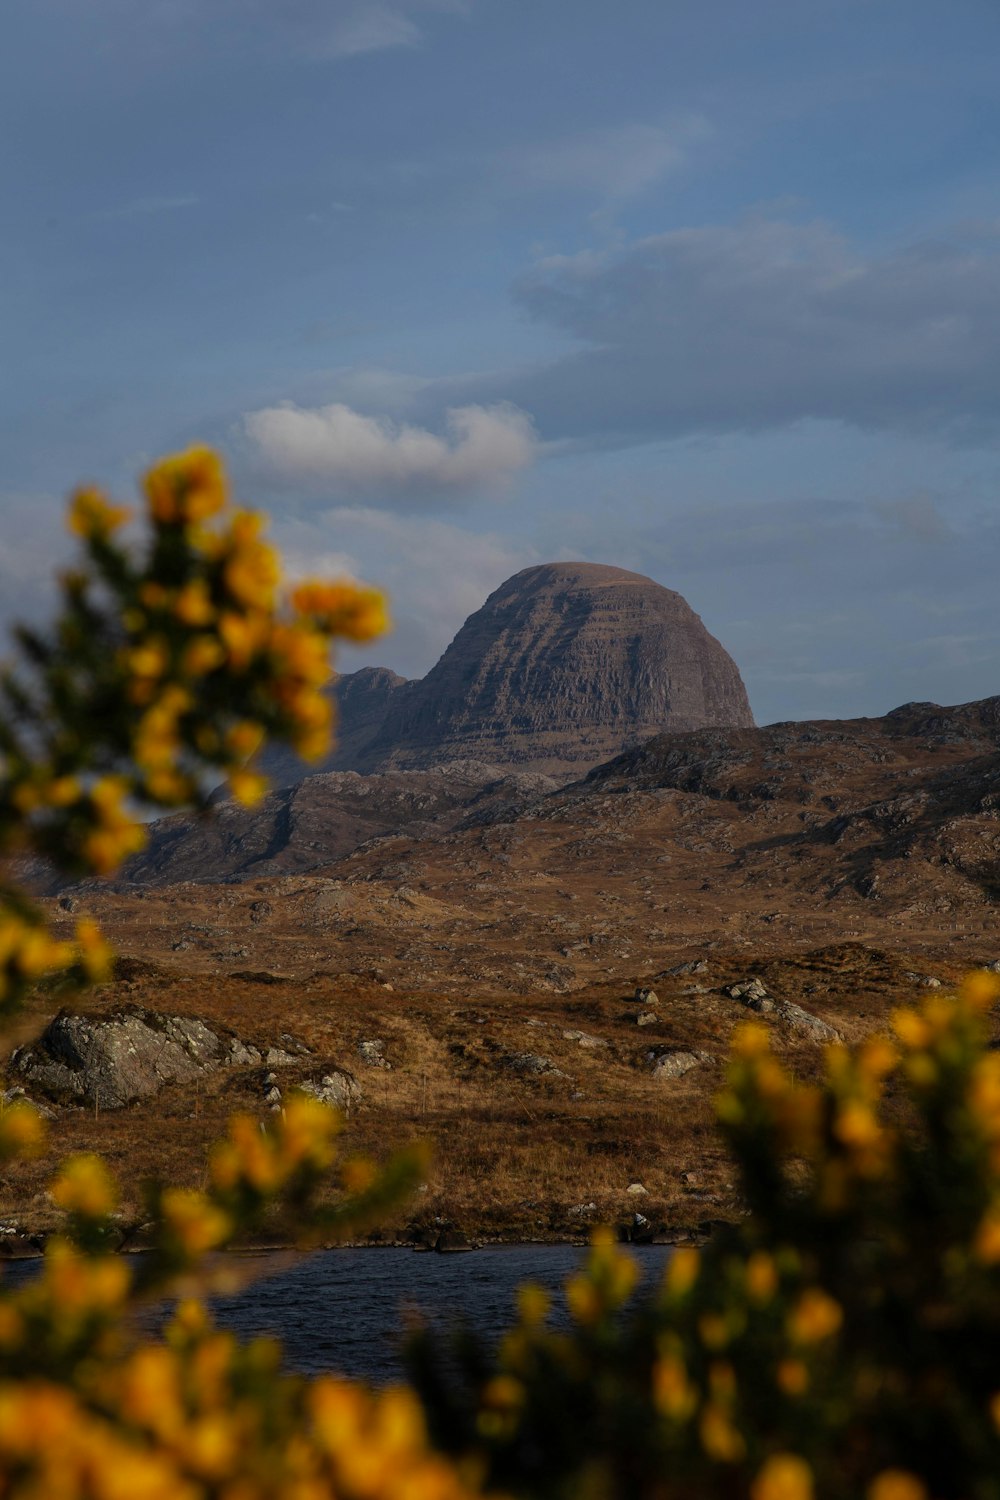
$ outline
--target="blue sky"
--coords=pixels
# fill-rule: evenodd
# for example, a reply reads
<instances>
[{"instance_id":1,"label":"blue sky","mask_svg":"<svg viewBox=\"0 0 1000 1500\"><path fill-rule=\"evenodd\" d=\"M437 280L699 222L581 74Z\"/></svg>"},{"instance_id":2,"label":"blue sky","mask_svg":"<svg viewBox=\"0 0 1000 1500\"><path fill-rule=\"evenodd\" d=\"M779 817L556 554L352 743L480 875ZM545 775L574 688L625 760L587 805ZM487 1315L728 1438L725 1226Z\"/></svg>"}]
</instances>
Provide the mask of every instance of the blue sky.
<instances>
[{"instance_id":1,"label":"blue sky","mask_svg":"<svg viewBox=\"0 0 1000 1500\"><path fill-rule=\"evenodd\" d=\"M241 498L266 506L294 570L351 571L389 586L398 630L366 656L414 676L427 670L468 612L519 566L579 556L637 569L682 592L741 664L758 720L878 713L911 698L953 702L1000 692L998 460L1000 397L1000 9L983 0L395 0L9 0L0 68L0 326L3 332L0 578L6 617L44 610L47 579L65 552L59 513L68 487L86 476L126 495L147 459L199 437L226 451Z\"/></svg>"}]
</instances>

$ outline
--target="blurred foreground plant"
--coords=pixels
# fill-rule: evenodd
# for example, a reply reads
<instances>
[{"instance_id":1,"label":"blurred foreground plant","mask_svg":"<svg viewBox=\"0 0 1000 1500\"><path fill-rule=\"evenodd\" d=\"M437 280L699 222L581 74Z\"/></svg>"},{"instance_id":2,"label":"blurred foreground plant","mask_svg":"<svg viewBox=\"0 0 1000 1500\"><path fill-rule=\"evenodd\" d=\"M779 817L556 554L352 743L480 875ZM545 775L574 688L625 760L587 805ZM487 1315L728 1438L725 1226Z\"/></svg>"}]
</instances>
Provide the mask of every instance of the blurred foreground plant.
<instances>
[{"instance_id":1,"label":"blurred foreground plant","mask_svg":"<svg viewBox=\"0 0 1000 1500\"><path fill-rule=\"evenodd\" d=\"M333 705L323 689L331 677L330 648L335 639L367 640L386 628L385 604L379 592L351 583L304 582L283 598L278 554L263 538L264 517L230 505L220 460L210 449L197 447L156 464L144 477L145 514L142 532L133 546L121 538L133 515L92 488L76 491L69 509L68 524L81 543L81 561L62 576L60 612L51 630L17 629L18 659L0 672L0 857L39 857L62 873L79 876L110 874L146 841L141 811L206 804L212 776L226 775L234 797L251 804L267 791L266 779L246 764L265 737L286 741L307 760L322 757L330 743ZM79 922L73 942L54 941L39 910L14 883L0 886L0 1010L16 1005L28 986L44 974L62 971L72 983L106 977L111 955L91 921Z\"/></svg>"},{"instance_id":2,"label":"blurred foreground plant","mask_svg":"<svg viewBox=\"0 0 1000 1500\"><path fill-rule=\"evenodd\" d=\"M741 1172L750 1215L704 1247L676 1251L661 1286L641 1304L629 1300L638 1269L607 1233L597 1237L586 1270L567 1284L571 1331L551 1330L541 1289L522 1289L519 1318L494 1357L468 1334L445 1350L425 1332L411 1346L411 1368L438 1442L455 1455L476 1456L491 1483L520 1496L596 1497L749 1497L753 1500L996 1500L1000 1493L1000 1053L987 1048L986 1013L1000 992L997 976L979 972L955 998L939 995L894 1017L895 1040L872 1039L855 1052L833 1046L820 1087L795 1082L770 1051L767 1028L753 1024L738 1031L718 1115ZM884 1106L889 1095L910 1106L902 1124L888 1124Z\"/></svg>"},{"instance_id":3,"label":"blurred foreground plant","mask_svg":"<svg viewBox=\"0 0 1000 1500\"><path fill-rule=\"evenodd\" d=\"M6 1500L223 1500L327 1500L457 1500L466 1490L454 1466L429 1452L416 1399L402 1390L375 1395L341 1380L301 1380L282 1372L280 1346L262 1339L245 1346L213 1327L203 1306L188 1295L234 1285L234 1267L216 1255L279 1209L287 1227L304 1244L359 1229L399 1200L425 1168L421 1151L400 1154L384 1171L335 1155L339 1116L314 1100L293 1095L279 1117L264 1123L238 1115L211 1154L206 1191L150 1183L146 1190L151 1246L142 1257L115 1256L117 1188L100 1158L89 1154L65 1159L49 1189L66 1227L48 1241L38 1277L17 1287L0 1282L0 1495ZM204 803L210 773L227 773L233 794L250 803L267 785L246 763L265 735L285 739L305 758L324 754L331 727L329 647L335 638L368 639L386 624L382 596L351 584L301 583L282 604L277 554L262 540L262 518L229 507L220 461L204 448L160 462L144 477L148 527L135 548L118 539L130 516L93 489L75 494L69 526L83 541L83 560L62 579L62 610L51 632L19 630L20 660L0 675L0 856L41 856L50 867L70 875L109 874L145 841L141 810ZM77 984L108 976L111 954L93 924L80 923L72 943L53 940L41 911L12 883L0 891L0 1011L10 1012L34 981L54 972ZM0 1108L0 1163L45 1152L47 1128L27 1103ZM151 1300L184 1296L162 1342L142 1341L131 1315ZM319 1191L340 1188L332 1205Z\"/></svg>"}]
</instances>

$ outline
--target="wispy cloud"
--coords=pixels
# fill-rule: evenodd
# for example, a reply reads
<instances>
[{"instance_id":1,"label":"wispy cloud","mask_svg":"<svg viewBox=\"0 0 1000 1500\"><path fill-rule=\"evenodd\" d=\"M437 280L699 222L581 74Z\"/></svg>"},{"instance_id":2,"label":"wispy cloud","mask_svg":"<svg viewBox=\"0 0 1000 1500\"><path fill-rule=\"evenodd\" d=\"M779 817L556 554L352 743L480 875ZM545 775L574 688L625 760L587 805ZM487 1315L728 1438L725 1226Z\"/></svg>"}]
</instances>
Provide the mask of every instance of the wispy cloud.
<instances>
[{"instance_id":1,"label":"wispy cloud","mask_svg":"<svg viewBox=\"0 0 1000 1500\"><path fill-rule=\"evenodd\" d=\"M169 213L197 206L200 200L196 195L151 195L135 198L122 205L97 213L95 217L106 219L124 219Z\"/></svg>"},{"instance_id":2,"label":"wispy cloud","mask_svg":"<svg viewBox=\"0 0 1000 1500\"><path fill-rule=\"evenodd\" d=\"M346 58L369 52L396 47L412 47L418 43L421 33L414 21L400 10L384 4L371 4L359 7L351 14L335 22L320 46L322 51L329 58Z\"/></svg>"},{"instance_id":3,"label":"wispy cloud","mask_svg":"<svg viewBox=\"0 0 1000 1500\"><path fill-rule=\"evenodd\" d=\"M701 115L689 115L666 125L635 123L589 129L508 153L505 161L520 183L543 188L580 189L616 199L631 197L686 164L693 146L711 134L708 121Z\"/></svg>"},{"instance_id":4,"label":"wispy cloud","mask_svg":"<svg viewBox=\"0 0 1000 1500\"><path fill-rule=\"evenodd\" d=\"M443 435L411 424L363 414L340 402L314 409L287 404L263 409L245 415L243 428L267 470L280 480L318 485L327 490L347 492L377 489L399 496L472 490L502 482L531 464L536 454L536 437L528 414L507 404L461 406L447 410Z\"/></svg>"},{"instance_id":5,"label":"wispy cloud","mask_svg":"<svg viewBox=\"0 0 1000 1500\"><path fill-rule=\"evenodd\" d=\"M413 12L432 11L467 14L472 0L356 0L347 11L319 34L315 54L328 59L344 59L372 52L401 47L414 47L423 40L423 32L413 17Z\"/></svg>"}]
</instances>

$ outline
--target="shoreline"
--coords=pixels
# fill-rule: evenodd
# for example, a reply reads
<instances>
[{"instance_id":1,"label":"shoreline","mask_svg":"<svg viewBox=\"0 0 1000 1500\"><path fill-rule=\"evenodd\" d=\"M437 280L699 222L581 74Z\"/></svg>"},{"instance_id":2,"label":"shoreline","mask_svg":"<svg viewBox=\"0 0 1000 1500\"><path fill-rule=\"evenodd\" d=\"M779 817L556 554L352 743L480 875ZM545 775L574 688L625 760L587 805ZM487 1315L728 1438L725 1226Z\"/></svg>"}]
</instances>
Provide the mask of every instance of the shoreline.
<instances>
[{"instance_id":1,"label":"shoreline","mask_svg":"<svg viewBox=\"0 0 1000 1500\"><path fill-rule=\"evenodd\" d=\"M363 1251L407 1250L414 1254L457 1255L472 1253L480 1250L573 1247L585 1250L590 1243L590 1236L550 1236L507 1238L492 1236L472 1238L462 1243L442 1244L406 1239L328 1241L314 1246L297 1245L293 1242L272 1240L238 1244L214 1254L219 1258L266 1256L270 1255L307 1258L312 1255L340 1250ZM643 1248L649 1246L667 1247L700 1246L710 1238L712 1231L694 1233L681 1229L673 1232L663 1231L634 1241L619 1233L619 1242L626 1247ZM31 1243L14 1248L8 1238L0 1241L0 1265L43 1259L47 1241L57 1236L58 1230L43 1235L24 1235ZM152 1246L141 1244L125 1244L109 1247L110 1254L128 1256L148 1254Z\"/></svg>"}]
</instances>

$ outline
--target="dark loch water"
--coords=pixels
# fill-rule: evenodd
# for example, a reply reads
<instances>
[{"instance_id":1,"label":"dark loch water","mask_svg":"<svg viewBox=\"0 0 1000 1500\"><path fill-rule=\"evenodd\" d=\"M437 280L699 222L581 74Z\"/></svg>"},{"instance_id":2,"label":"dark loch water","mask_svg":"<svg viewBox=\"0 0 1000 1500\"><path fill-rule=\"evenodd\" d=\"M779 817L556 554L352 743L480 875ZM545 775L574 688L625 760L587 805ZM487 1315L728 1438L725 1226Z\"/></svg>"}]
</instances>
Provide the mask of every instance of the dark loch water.
<instances>
[{"instance_id":1,"label":"dark loch water","mask_svg":"<svg viewBox=\"0 0 1000 1500\"><path fill-rule=\"evenodd\" d=\"M567 1277L581 1265L586 1253L583 1247L559 1245L494 1246L458 1254L419 1253L403 1248L336 1249L294 1258L271 1254L240 1256L237 1265L255 1277L240 1294L211 1302L216 1322L245 1340L264 1333L282 1339L287 1368L306 1374L335 1372L382 1385L404 1377L399 1350L403 1314L412 1309L439 1330L462 1320L494 1343L515 1318L515 1290L524 1281L534 1281L553 1295L552 1324L568 1321L561 1290ZM655 1286L672 1251L669 1246L630 1246L641 1268L640 1289ZM36 1274L41 1261L27 1260L4 1265L2 1277L10 1283ZM161 1325L166 1309L162 1308L140 1320L152 1331Z\"/></svg>"},{"instance_id":2,"label":"dark loch water","mask_svg":"<svg viewBox=\"0 0 1000 1500\"><path fill-rule=\"evenodd\" d=\"M554 1293L553 1322L564 1321L566 1312L558 1295L567 1276L579 1266L586 1251L577 1246L495 1246L460 1254L416 1253L407 1249L337 1249L311 1255L272 1276L257 1280L243 1293L213 1304L217 1321L245 1338L264 1333L279 1335L285 1346L288 1366L306 1374L333 1371L381 1384L403 1377L398 1350L401 1311L413 1307L438 1328L462 1318L487 1337L496 1340L513 1319L515 1290L525 1280L535 1281ZM631 1247L642 1268L640 1287L655 1285L672 1250L665 1246Z\"/></svg>"}]
</instances>

